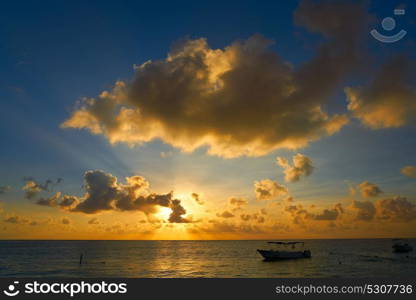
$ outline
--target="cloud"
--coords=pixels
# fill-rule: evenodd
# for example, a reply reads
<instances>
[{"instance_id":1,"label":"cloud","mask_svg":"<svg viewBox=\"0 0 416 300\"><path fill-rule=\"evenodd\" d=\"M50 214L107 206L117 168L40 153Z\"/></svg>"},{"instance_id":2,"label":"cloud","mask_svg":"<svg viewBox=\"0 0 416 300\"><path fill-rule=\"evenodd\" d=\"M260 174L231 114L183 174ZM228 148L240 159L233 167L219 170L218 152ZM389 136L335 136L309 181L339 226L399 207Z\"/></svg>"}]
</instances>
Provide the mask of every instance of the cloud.
<instances>
[{"instance_id":1,"label":"cloud","mask_svg":"<svg viewBox=\"0 0 416 300\"><path fill-rule=\"evenodd\" d=\"M344 214L344 210L341 204L339 203L337 204L336 204L334 208L330 209L325 209L320 213L313 216L313 219L316 220L326 220L324 221L332 220L336 220L343 212Z\"/></svg>"},{"instance_id":2,"label":"cloud","mask_svg":"<svg viewBox=\"0 0 416 300\"><path fill-rule=\"evenodd\" d=\"M9 216L4 219L4 222L14 224L25 224L29 223L29 220L23 217L16 215L12 215L14 216Z\"/></svg>"},{"instance_id":3,"label":"cloud","mask_svg":"<svg viewBox=\"0 0 416 300\"><path fill-rule=\"evenodd\" d=\"M53 195L53 196L45 198L43 197L36 200L36 204L44 206L54 207L58 205L58 201L60 198L62 193L58 192Z\"/></svg>"},{"instance_id":4,"label":"cloud","mask_svg":"<svg viewBox=\"0 0 416 300\"><path fill-rule=\"evenodd\" d=\"M251 214L241 214L240 216L241 220L246 222L251 221L256 221L258 223L264 223L265 221L265 220L264 216L259 215L259 213L255 213Z\"/></svg>"},{"instance_id":5,"label":"cloud","mask_svg":"<svg viewBox=\"0 0 416 300\"><path fill-rule=\"evenodd\" d=\"M69 218L63 217L61 222L63 223L61 224L67 225L71 224L71 220Z\"/></svg>"},{"instance_id":6,"label":"cloud","mask_svg":"<svg viewBox=\"0 0 416 300\"><path fill-rule=\"evenodd\" d=\"M228 200L228 202L232 205L237 207L241 207L247 205L248 203L247 199L243 198L235 197L230 197Z\"/></svg>"},{"instance_id":7,"label":"cloud","mask_svg":"<svg viewBox=\"0 0 416 300\"><path fill-rule=\"evenodd\" d=\"M223 220L211 220L207 223L204 223L187 229L191 234L210 233L216 234L221 233L231 233L244 234L248 233L253 234L260 234L265 231L260 227L249 223L245 223L241 224L233 223Z\"/></svg>"},{"instance_id":8,"label":"cloud","mask_svg":"<svg viewBox=\"0 0 416 300\"><path fill-rule=\"evenodd\" d=\"M25 198L27 199L31 199L35 197L39 193L44 190L47 190L47 186L48 188L49 181L46 182L45 185L41 185L32 180L28 180L25 184L22 189L25 191Z\"/></svg>"},{"instance_id":9,"label":"cloud","mask_svg":"<svg viewBox=\"0 0 416 300\"><path fill-rule=\"evenodd\" d=\"M269 179L265 179L260 181L256 181L254 185L255 189L256 198L259 200L270 200L277 197L285 195L288 193L288 189L282 185L276 182Z\"/></svg>"},{"instance_id":10,"label":"cloud","mask_svg":"<svg viewBox=\"0 0 416 300\"><path fill-rule=\"evenodd\" d=\"M117 178L111 174L98 170L96 171L87 171L84 175L84 184L86 191L86 193L81 201L71 210L82 212L89 214L107 210L111 210L115 209L115 202L121 196L119 187L117 182Z\"/></svg>"},{"instance_id":11,"label":"cloud","mask_svg":"<svg viewBox=\"0 0 416 300\"><path fill-rule=\"evenodd\" d=\"M313 221L334 221L340 218L345 212L344 208L342 207L341 203L336 203L333 208L326 208L321 211L317 213L309 210L304 207L304 206L300 204L296 205L289 205L284 208L285 211L291 215L293 223L299 225L304 225L308 221L312 220Z\"/></svg>"},{"instance_id":12,"label":"cloud","mask_svg":"<svg viewBox=\"0 0 416 300\"><path fill-rule=\"evenodd\" d=\"M290 205L285 207L284 210L291 215L292 219L292 222L295 224L303 224L307 219L311 219L313 216L311 213L300 204L296 205Z\"/></svg>"},{"instance_id":13,"label":"cloud","mask_svg":"<svg viewBox=\"0 0 416 300\"><path fill-rule=\"evenodd\" d=\"M11 190L11 187L9 186L0 186L0 195L3 194L4 194L10 190Z\"/></svg>"},{"instance_id":14,"label":"cloud","mask_svg":"<svg viewBox=\"0 0 416 300\"><path fill-rule=\"evenodd\" d=\"M221 213L217 213L216 216L222 218L233 218L234 216L235 215L230 212L226 210L227 211L225 211Z\"/></svg>"},{"instance_id":15,"label":"cloud","mask_svg":"<svg viewBox=\"0 0 416 300\"><path fill-rule=\"evenodd\" d=\"M416 166L406 166L401 169L401 173L406 176L413 178L416 178Z\"/></svg>"},{"instance_id":16,"label":"cloud","mask_svg":"<svg viewBox=\"0 0 416 300\"><path fill-rule=\"evenodd\" d=\"M365 221L370 221L374 219L376 213L376 209L373 203L374 202L366 201L359 201L353 200L353 201L350 207L353 212L355 212L355 216L356 220Z\"/></svg>"},{"instance_id":17,"label":"cloud","mask_svg":"<svg viewBox=\"0 0 416 300\"><path fill-rule=\"evenodd\" d=\"M311 159L308 157L299 153L292 157L293 162L292 166L285 158L279 157L276 158L276 163L284 169L285 179L286 182L298 182L301 176L308 176L313 173L314 168Z\"/></svg>"},{"instance_id":18,"label":"cloud","mask_svg":"<svg viewBox=\"0 0 416 300\"><path fill-rule=\"evenodd\" d=\"M160 151L160 157L163 158L167 158L172 156L173 154L173 152L172 151L168 151L166 152L162 151L161 153Z\"/></svg>"},{"instance_id":19,"label":"cloud","mask_svg":"<svg viewBox=\"0 0 416 300\"><path fill-rule=\"evenodd\" d=\"M399 222L407 222L411 221L416 220L416 205L407 200L406 196L404 197L397 196L392 198L384 199L376 201L375 205L377 212L377 217L382 220L386 221Z\"/></svg>"},{"instance_id":20,"label":"cloud","mask_svg":"<svg viewBox=\"0 0 416 300\"><path fill-rule=\"evenodd\" d=\"M204 203L204 201L200 199L200 198L199 194L195 193L192 193L191 195L192 197L198 204L203 205Z\"/></svg>"},{"instance_id":21,"label":"cloud","mask_svg":"<svg viewBox=\"0 0 416 300\"><path fill-rule=\"evenodd\" d=\"M358 187L361 193L362 197L368 198L369 197L376 197L380 195L380 194L384 192L376 185L367 181L365 181L358 185Z\"/></svg>"},{"instance_id":22,"label":"cloud","mask_svg":"<svg viewBox=\"0 0 416 300\"><path fill-rule=\"evenodd\" d=\"M88 222L88 224L92 225L96 225L100 223L99 222L97 218L91 218Z\"/></svg>"},{"instance_id":23,"label":"cloud","mask_svg":"<svg viewBox=\"0 0 416 300\"><path fill-rule=\"evenodd\" d=\"M293 197L293 196L288 195L288 197L287 195L284 199L284 201L290 203L295 201Z\"/></svg>"},{"instance_id":24,"label":"cloud","mask_svg":"<svg viewBox=\"0 0 416 300\"><path fill-rule=\"evenodd\" d=\"M39 183L32 177L26 177L23 179L25 182L25 184L22 189L25 191L25 198L30 200L31 199L35 198L39 193L45 191L49 191L49 187L52 185L56 185L62 182L62 178L57 178L55 182L50 179L47 179L44 184L40 183Z\"/></svg>"},{"instance_id":25,"label":"cloud","mask_svg":"<svg viewBox=\"0 0 416 300\"><path fill-rule=\"evenodd\" d=\"M111 91L104 91L95 98L85 98L62 124L63 128L88 129L91 133L103 135L113 144L122 142L131 145L140 145L157 139L189 153L200 147L207 147L207 154L229 158L244 156L261 156L280 148L297 149L323 137L332 135L339 131L349 120L345 115L329 114L322 109L330 100L335 90L342 80L359 65L359 49L362 39L367 33L368 18L365 5L325 1L315 5L308 2L300 4L295 14L297 24L323 36L321 46L312 58L296 68L271 49L273 42L259 35L252 36L246 40L234 42L222 49L212 49L204 38L178 41L164 59L146 62L135 68L135 76L127 82L117 81Z\"/></svg>"},{"instance_id":26,"label":"cloud","mask_svg":"<svg viewBox=\"0 0 416 300\"><path fill-rule=\"evenodd\" d=\"M80 201L77 196L64 195L61 200L58 204L60 208L71 211L72 210L80 203Z\"/></svg>"},{"instance_id":27,"label":"cloud","mask_svg":"<svg viewBox=\"0 0 416 300\"><path fill-rule=\"evenodd\" d=\"M169 206L172 210L172 211L169 217L168 221L172 223L189 223L193 221L189 218L188 219L183 217L184 214L186 214L186 210L184 208L181 204L181 201L177 199L174 199L170 201L170 205Z\"/></svg>"},{"instance_id":28,"label":"cloud","mask_svg":"<svg viewBox=\"0 0 416 300\"><path fill-rule=\"evenodd\" d=\"M189 218L184 218L186 211L181 204L181 201L173 198L173 192L162 194L153 193L149 191L150 184L143 176L136 176L126 177L126 184L118 183L117 178L111 174L98 170L91 170L84 173L84 185L86 192L81 198L73 195L65 195L60 198L60 192L48 199L42 199L38 204L52 206L57 206L70 212L81 212L87 214L93 214L101 212L114 210L119 211L142 211L147 215L152 214L157 212L159 207L169 207L171 211L168 221L172 223L183 223L194 222Z\"/></svg>"},{"instance_id":29,"label":"cloud","mask_svg":"<svg viewBox=\"0 0 416 300\"><path fill-rule=\"evenodd\" d=\"M349 191L349 192L351 196L355 196L357 192L356 187L355 187L351 185L348 187Z\"/></svg>"},{"instance_id":30,"label":"cloud","mask_svg":"<svg viewBox=\"0 0 416 300\"><path fill-rule=\"evenodd\" d=\"M401 127L410 123L414 123L416 119L416 89L414 86L414 78L416 78L416 61L410 59L402 56L395 56L385 63L372 82L366 86L360 87L350 87L345 89L348 103L348 108L356 118L358 118L363 124L372 129L393 128Z\"/></svg>"},{"instance_id":31,"label":"cloud","mask_svg":"<svg viewBox=\"0 0 416 300\"><path fill-rule=\"evenodd\" d=\"M381 221L396 222L408 222L416 220L416 206L413 202L408 201L406 197L395 196L397 197L378 200L374 202L366 201L353 201L353 202L350 208L356 212L356 220L369 221L376 219Z\"/></svg>"}]
</instances>

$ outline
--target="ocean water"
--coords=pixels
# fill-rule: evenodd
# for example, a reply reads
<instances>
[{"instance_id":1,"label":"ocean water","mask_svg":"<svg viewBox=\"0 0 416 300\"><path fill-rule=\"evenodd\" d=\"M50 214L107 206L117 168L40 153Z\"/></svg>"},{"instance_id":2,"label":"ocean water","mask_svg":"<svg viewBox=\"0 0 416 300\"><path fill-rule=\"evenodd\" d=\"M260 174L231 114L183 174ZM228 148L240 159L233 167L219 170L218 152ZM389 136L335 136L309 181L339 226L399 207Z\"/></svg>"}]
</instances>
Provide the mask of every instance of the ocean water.
<instances>
[{"instance_id":1,"label":"ocean water","mask_svg":"<svg viewBox=\"0 0 416 300\"><path fill-rule=\"evenodd\" d=\"M259 248L270 249L265 241L0 241L0 277L145 277L176 278L201 277L240 278L321 277L362 278L385 277L413 277L416 273L416 253L400 254L392 253L391 239L372 239L370 240L307 240L305 246L312 251L312 258L286 261L265 262L255 250ZM79 266L79 256L83 252L83 264ZM412 245L416 246L416 240L409 240Z\"/></svg>"}]
</instances>

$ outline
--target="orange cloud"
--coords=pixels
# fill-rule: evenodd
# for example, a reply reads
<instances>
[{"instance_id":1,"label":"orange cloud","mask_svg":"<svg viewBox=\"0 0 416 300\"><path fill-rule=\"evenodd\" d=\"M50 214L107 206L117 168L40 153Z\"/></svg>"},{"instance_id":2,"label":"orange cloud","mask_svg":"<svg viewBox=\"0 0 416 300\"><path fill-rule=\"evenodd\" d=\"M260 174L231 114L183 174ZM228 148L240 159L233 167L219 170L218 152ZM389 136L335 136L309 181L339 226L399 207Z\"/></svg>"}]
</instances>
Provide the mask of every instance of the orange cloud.
<instances>
[{"instance_id":1,"label":"orange cloud","mask_svg":"<svg viewBox=\"0 0 416 300\"><path fill-rule=\"evenodd\" d=\"M98 170L88 171L84 174L84 184L86 191L84 196L80 197L69 195L65 195L61 197L61 193L57 193L52 197L45 199L41 198L36 203L40 205L55 207L59 207L70 212L81 212L87 214L93 214L104 211L109 211L113 210L120 211L141 211L148 215L156 213L159 207L167 207L171 209L168 221L172 223L183 223L194 222L189 218L185 218L186 211L182 205L180 200L173 198L173 193L161 194L152 193L148 190L150 185L146 179L141 176L136 176L126 177L126 184L118 183L117 178L111 174Z\"/></svg>"},{"instance_id":2,"label":"orange cloud","mask_svg":"<svg viewBox=\"0 0 416 300\"><path fill-rule=\"evenodd\" d=\"M401 169L401 173L406 176L413 178L416 178L416 166L406 166Z\"/></svg>"},{"instance_id":3,"label":"orange cloud","mask_svg":"<svg viewBox=\"0 0 416 300\"><path fill-rule=\"evenodd\" d=\"M309 176L313 172L314 168L312 164L312 160L308 157L302 154L298 153L293 158L293 165L290 165L287 159L280 157L276 157L276 163L284 169L285 179L286 182L294 182L298 181L303 176Z\"/></svg>"},{"instance_id":4,"label":"orange cloud","mask_svg":"<svg viewBox=\"0 0 416 300\"><path fill-rule=\"evenodd\" d=\"M376 185L367 181L365 181L358 185L358 187L361 193L362 197L368 198L369 197L376 197L383 193L383 191Z\"/></svg>"},{"instance_id":5,"label":"orange cloud","mask_svg":"<svg viewBox=\"0 0 416 300\"><path fill-rule=\"evenodd\" d=\"M254 183L255 191L256 196L257 200L270 200L277 197L286 195L288 194L288 190L285 186L281 185L278 183L269 179L265 179L263 180L257 181Z\"/></svg>"},{"instance_id":6,"label":"orange cloud","mask_svg":"<svg viewBox=\"0 0 416 300\"><path fill-rule=\"evenodd\" d=\"M394 57L384 65L379 73L371 83L364 87L346 88L345 92L347 96L348 104L348 108L356 118L357 118L365 125L373 129L390 128L394 128L401 127L410 123L414 123L416 112L416 89L411 85L416 75L416 61L400 56Z\"/></svg>"}]
</instances>

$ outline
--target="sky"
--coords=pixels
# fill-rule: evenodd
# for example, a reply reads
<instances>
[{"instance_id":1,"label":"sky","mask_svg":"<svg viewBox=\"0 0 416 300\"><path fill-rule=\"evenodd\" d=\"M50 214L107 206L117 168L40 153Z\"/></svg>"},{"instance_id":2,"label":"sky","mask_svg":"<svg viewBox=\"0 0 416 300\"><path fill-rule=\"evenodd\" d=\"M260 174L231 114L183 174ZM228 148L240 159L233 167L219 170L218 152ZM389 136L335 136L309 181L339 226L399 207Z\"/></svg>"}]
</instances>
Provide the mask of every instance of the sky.
<instances>
[{"instance_id":1,"label":"sky","mask_svg":"<svg viewBox=\"0 0 416 300\"><path fill-rule=\"evenodd\" d=\"M95 1L4 1L0 11L0 141L0 239L270 239L416 237L416 126L415 4L411 1L305 1L261 1ZM397 42L387 44L375 39L369 32L374 29L387 36L405 29L406 35ZM395 28L387 31L382 25L386 17L395 19ZM404 15L394 15L397 8L406 10Z\"/></svg>"}]
</instances>

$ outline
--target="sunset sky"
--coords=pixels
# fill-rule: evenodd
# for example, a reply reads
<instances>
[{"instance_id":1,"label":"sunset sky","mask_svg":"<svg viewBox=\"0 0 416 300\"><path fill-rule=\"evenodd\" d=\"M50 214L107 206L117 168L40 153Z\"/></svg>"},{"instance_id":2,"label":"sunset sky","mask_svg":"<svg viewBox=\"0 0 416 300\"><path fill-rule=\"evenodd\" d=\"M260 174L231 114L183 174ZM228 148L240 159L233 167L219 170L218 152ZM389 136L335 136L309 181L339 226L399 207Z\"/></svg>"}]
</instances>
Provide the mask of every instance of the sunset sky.
<instances>
[{"instance_id":1,"label":"sunset sky","mask_svg":"<svg viewBox=\"0 0 416 300\"><path fill-rule=\"evenodd\" d=\"M0 239L266 239L416 237L416 106L415 1L374 1L364 4L360 1L208 1L145 1L7 1L0 8L0 164ZM404 28L408 34L401 40L392 44L377 42L369 33L373 28L388 36ZM385 16L396 19L396 28L389 33L379 25ZM406 9L406 15L394 16L394 8Z\"/></svg>"}]
</instances>

